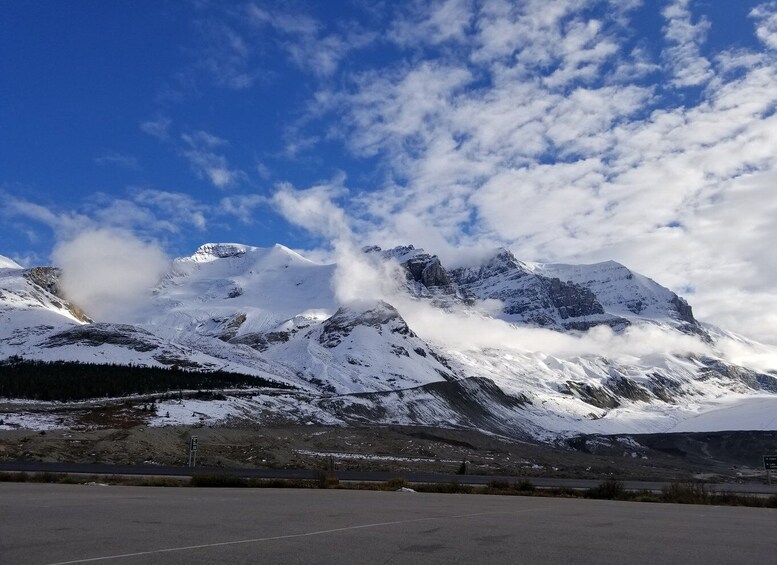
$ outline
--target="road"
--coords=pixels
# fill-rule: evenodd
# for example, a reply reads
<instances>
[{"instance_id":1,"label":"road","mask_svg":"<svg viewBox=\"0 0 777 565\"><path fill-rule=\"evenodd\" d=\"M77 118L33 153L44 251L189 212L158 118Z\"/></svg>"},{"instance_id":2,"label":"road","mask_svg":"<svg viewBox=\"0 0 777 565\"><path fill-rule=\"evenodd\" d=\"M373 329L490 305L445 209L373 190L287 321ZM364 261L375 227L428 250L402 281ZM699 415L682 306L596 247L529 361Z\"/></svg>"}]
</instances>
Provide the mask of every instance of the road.
<instances>
[{"instance_id":1,"label":"road","mask_svg":"<svg viewBox=\"0 0 777 565\"><path fill-rule=\"evenodd\" d=\"M82 563L140 564L357 563L406 564L566 563L585 564L628 563L632 564L675 563L680 564L771 563L777 550L777 510L734 507L691 506L550 498L460 495L313 489L198 489L10 483L0 483L0 564L60 565Z\"/></svg>"},{"instance_id":2,"label":"road","mask_svg":"<svg viewBox=\"0 0 777 565\"><path fill-rule=\"evenodd\" d=\"M292 469L234 468L212 467L198 467L194 469L186 467L146 465L119 465L72 463L34 462L14 461L16 462L0 462L0 471L70 473L77 474L106 475L176 476L183 477L190 476L194 473L210 473L227 474L250 478L316 479L318 473L314 470ZM385 481L398 477L404 478L409 482L422 483L448 483L456 481L462 484L483 485L499 480L513 482L520 480L529 480L539 488L560 487L583 489L591 488L600 484L602 480L478 475L457 475L411 472L338 471L337 476L342 481ZM766 495L777 494L777 484L769 485L758 483L709 483L705 485L709 492L728 492L732 493ZM670 483L650 481L624 481L624 485L627 490L639 491L644 490L659 491Z\"/></svg>"}]
</instances>

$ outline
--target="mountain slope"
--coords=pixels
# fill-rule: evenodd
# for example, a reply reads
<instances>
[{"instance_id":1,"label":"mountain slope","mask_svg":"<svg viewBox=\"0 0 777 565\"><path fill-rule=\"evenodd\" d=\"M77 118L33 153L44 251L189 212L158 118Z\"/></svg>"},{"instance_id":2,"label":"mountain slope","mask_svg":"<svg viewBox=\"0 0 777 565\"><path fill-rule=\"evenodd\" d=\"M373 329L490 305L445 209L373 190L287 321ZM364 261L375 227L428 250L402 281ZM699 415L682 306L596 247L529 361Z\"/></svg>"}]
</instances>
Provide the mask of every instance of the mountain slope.
<instances>
[{"instance_id":1,"label":"mountain slope","mask_svg":"<svg viewBox=\"0 0 777 565\"><path fill-rule=\"evenodd\" d=\"M337 306L331 284L335 265L321 265L307 259L281 245L265 249L236 244L207 244L200 247L192 256L177 259L170 274L155 290L153 302L146 311L139 313L138 321L171 338L191 333L229 339L259 332L266 332L291 319L297 317L312 321L325 319L336 311Z\"/></svg>"},{"instance_id":2,"label":"mountain slope","mask_svg":"<svg viewBox=\"0 0 777 565\"><path fill-rule=\"evenodd\" d=\"M320 423L401 423L474 427L495 433L546 439L582 433L665 431L717 409L725 399L777 398L777 374L742 366L728 358L718 343L736 337L700 324L682 297L615 262L579 266L524 263L502 248L473 263L450 270L434 255L408 245L392 249L364 248L366 262L376 266L376 273L395 273L383 299L340 304L335 286L352 275L348 266L316 263L283 246L260 248L237 244L205 244L191 256L177 259L143 306L124 324L94 322L60 295L57 268L23 269L6 261L0 271L0 359L17 355L32 359L181 367L205 371L223 370L259 376L296 387L282 398L240 400L239 417L255 418L274 410L277 417L294 420L293 411ZM753 344L740 339L739 348Z\"/></svg>"},{"instance_id":3,"label":"mountain slope","mask_svg":"<svg viewBox=\"0 0 777 565\"><path fill-rule=\"evenodd\" d=\"M411 330L395 308L384 302L342 307L328 319L300 332L290 333L287 341L274 345L265 351L264 356L275 365L287 367L300 377L330 393L340 394L405 389L443 380L456 380L455 376L445 360Z\"/></svg>"},{"instance_id":4,"label":"mountain slope","mask_svg":"<svg viewBox=\"0 0 777 565\"><path fill-rule=\"evenodd\" d=\"M534 264L530 268L535 272L582 286L590 290L607 312L631 320L649 320L669 323L680 328L700 328L690 306L686 301L670 290L614 261L609 261L590 265Z\"/></svg>"},{"instance_id":5,"label":"mountain slope","mask_svg":"<svg viewBox=\"0 0 777 565\"><path fill-rule=\"evenodd\" d=\"M628 322L623 318L607 313L595 294L583 286L534 272L524 263L517 260L511 252L501 248L496 254L479 265L452 270L452 278L464 292L480 300L500 300L503 305L500 317L508 322L528 324L560 330L585 330L600 324L623 328Z\"/></svg>"},{"instance_id":6,"label":"mountain slope","mask_svg":"<svg viewBox=\"0 0 777 565\"><path fill-rule=\"evenodd\" d=\"M88 322L88 318L77 308L56 294L58 289L56 284L57 270L46 268L24 269L7 259L0 271L0 355L7 351L12 352L31 337L44 331L56 328L64 328Z\"/></svg>"}]
</instances>

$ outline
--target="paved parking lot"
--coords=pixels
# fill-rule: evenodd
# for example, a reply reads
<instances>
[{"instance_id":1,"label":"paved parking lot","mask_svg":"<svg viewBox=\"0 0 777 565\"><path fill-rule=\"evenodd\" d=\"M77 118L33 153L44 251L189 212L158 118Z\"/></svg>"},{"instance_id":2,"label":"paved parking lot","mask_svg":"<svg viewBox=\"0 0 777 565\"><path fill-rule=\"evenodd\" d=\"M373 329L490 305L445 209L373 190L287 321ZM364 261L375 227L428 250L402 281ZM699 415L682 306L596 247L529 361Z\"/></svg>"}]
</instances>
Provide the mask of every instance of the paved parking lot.
<instances>
[{"instance_id":1,"label":"paved parking lot","mask_svg":"<svg viewBox=\"0 0 777 565\"><path fill-rule=\"evenodd\" d=\"M0 564L111 563L123 564L294 563L668 563L772 563L777 553L777 510L524 497L329 490L153 488L141 487L0 483Z\"/></svg>"}]
</instances>

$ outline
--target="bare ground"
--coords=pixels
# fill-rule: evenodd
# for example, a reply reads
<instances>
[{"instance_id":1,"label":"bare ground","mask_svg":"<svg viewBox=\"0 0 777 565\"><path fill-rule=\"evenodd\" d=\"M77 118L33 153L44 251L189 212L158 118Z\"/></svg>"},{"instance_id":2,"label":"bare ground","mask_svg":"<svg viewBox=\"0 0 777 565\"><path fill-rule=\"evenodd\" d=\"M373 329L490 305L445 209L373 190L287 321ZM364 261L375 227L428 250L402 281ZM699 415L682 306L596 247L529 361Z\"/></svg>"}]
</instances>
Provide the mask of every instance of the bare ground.
<instances>
[{"instance_id":1,"label":"bare ground","mask_svg":"<svg viewBox=\"0 0 777 565\"><path fill-rule=\"evenodd\" d=\"M466 461L466 472L472 474L507 474L519 476L548 476L582 478L615 478L641 480L687 480L702 478L719 481L764 480L759 468L760 456L777 446L777 432L729 432L714 434L664 434L578 438L553 445L521 441L471 430L433 428L417 426L346 427L287 425L262 426L246 420L235 420L223 425L148 427L141 416L122 405L85 409L80 429L39 432L19 429L0 431L0 460L28 460L94 463L186 465L188 440L193 434L199 437L198 464L229 467L323 468L329 455L333 455L340 469L456 473Z\"/></svg>"}]
</instances>

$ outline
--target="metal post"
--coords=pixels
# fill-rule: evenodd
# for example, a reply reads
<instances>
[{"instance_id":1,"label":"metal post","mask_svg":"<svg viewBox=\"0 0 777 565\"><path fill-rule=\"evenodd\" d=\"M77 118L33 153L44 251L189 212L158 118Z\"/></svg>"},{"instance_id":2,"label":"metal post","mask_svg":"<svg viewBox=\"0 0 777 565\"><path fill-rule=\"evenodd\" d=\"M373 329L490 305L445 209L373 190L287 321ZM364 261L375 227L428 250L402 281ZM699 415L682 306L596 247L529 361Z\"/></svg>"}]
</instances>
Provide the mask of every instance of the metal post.
<instances>
[{"instance_id":1,"label":"metal post","mask_svg":"<svg viewBox=\"0 0 777 565\"><path fill-rule=\"evenodd\" d=\"M189 443L189 455L188 466L192 467L196 466L196 460L198 448L198 436L191 436Z\"/></svg>"}]
</instances>

